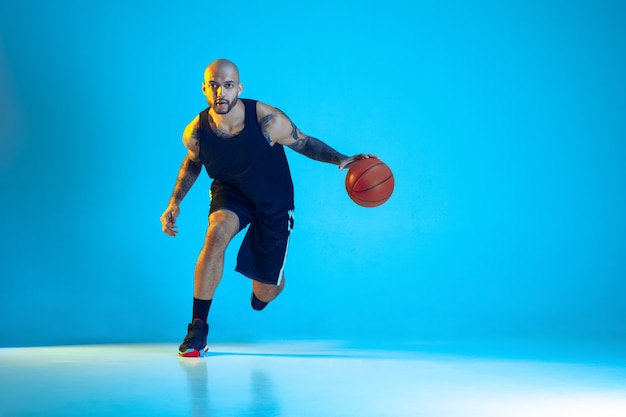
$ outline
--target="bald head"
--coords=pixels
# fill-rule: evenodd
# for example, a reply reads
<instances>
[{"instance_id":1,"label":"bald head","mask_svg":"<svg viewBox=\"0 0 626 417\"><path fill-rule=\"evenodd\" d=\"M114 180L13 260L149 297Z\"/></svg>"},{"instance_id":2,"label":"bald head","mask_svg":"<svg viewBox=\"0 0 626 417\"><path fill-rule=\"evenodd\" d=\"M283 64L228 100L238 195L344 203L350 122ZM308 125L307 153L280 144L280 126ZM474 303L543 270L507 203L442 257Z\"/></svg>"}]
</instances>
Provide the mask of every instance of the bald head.
<instances>
[{"instance_id":1,"label":"bald head","mask_svg":"<svg viewBox=\"0 0 626 417\"><path fill-rule=\"evenodd\" d=\"M208 65L205 70L204 75L204 81L205 83L218 76L219 75L228 75L231 80L239 84L240 79L239 75L239 71L237 67L232 61L225 59L217 59Z\"/></svg>"}]
</instances>

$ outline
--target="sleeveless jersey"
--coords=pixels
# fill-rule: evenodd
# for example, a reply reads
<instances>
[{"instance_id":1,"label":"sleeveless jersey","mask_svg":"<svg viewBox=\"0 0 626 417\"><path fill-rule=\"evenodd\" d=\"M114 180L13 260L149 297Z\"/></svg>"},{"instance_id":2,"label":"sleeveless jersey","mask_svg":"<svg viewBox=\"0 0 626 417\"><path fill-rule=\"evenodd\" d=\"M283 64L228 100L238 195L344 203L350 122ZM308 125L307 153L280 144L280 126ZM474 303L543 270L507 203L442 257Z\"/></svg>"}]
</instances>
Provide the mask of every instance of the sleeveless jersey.
<instances>
[{"instance_id":1,"label":"sleeveless jersey","mask_svg":"<svg viewBox=\"0 0 626 417\"><path fill-rule=\"evenodd\" d=\"M243 131L231 138L222 138L216 135L211 128L208 121L208 108L200 113L200 126L198 132L200 159L209 175L215 182L220 181L238 189L240 193L248 199L256 209L263 213L270 214L294 209L294 189L289 167L283 146L278 144L270 145L264 136L257 119L256 100L240 99L245 107L245 118Z\"/></svg>"}]
</instances>

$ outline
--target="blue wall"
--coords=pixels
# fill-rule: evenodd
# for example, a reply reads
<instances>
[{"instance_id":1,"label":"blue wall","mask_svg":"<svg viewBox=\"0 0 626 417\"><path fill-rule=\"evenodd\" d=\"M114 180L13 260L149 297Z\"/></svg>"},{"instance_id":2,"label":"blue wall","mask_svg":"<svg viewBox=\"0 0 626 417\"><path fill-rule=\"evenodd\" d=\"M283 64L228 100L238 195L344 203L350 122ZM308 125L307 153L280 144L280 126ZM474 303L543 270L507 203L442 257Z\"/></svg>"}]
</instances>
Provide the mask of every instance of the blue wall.
<instances>
[{"instance_id":1,"label":"blue wall","mask_svg":"<svg viewBox=\"0 0 626 417\"><path fill-rule=\"evenodd\" d=\"M227 254L226 273L210 314L213 341L306 338L362 338L417 341L496 337L626 339L626 46L625 7L618 2L518 1L319 2L302 6L291 2L189 2L173 6L168 2L51 2L27 0L0 5L0 184L2 191L0 249L0 342L1 346L107 342L178 342L184 335L191 308L193 268L206 226L209 178L202 177L184 202L176 240L162 234L159 222L185 151L180 141L183 126L206 105L199 86L206 63L227 56L240 66L245 96L282 108L302 130L349 154L367 152L378 155L394 169L397 187L391 201L378 209L363 209L350 202L343 188L344 173L288 151L296 186L296 228L289 251L286 292L262 314L249 309L249 281L233 271L237 240Z\"/></svg>"}]
</instances>

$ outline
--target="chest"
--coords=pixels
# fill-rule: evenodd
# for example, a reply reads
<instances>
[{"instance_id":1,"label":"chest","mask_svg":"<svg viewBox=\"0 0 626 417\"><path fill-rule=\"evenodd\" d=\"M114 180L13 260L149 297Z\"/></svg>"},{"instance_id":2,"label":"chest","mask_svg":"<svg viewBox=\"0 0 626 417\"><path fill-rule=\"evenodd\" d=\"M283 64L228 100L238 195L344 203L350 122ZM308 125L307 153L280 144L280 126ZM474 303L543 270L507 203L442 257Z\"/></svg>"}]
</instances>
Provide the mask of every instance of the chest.
<instances>
[{"instance_id":1,"label":"chest","mask_svg":"<svg viewBox=\"0 0 626 417\"><path fill-rule=\"evenodd\" d=\"M208 125L211 130L218 138L225 139L230 139L234 138L243 132L245 125L245 119L238 120L231 124L217 124L209 115L208 120Z\"/></svg>"}]
</instances>

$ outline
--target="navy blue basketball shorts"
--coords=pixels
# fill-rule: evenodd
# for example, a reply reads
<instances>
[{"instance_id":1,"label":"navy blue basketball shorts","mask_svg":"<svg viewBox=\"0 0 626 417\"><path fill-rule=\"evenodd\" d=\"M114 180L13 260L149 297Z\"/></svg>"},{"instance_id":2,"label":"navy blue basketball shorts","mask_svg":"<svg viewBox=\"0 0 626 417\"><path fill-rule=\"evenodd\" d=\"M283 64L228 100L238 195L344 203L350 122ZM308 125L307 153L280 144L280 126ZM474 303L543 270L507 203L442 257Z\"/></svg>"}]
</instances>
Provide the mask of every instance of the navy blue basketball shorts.
<instances>
[{"instance_id":1,"label":"navy blue basketball shorts","mask_svg":"<svg viewBox=\"0 0 626 417\"><path fill-rule=\"evenodd\" d=\"M290 235L294 225L294 209L289 209L270 215L259 213L254 207L251 202L236 189L222 183L218 185L214 183L211 189L210 213L220 210L229 210L239 217L239 232L248 227L237 256L237 262L235 270L247 277L260 282L273 285L280 285L283 277Z\"/></svg>"}]
</instances>

